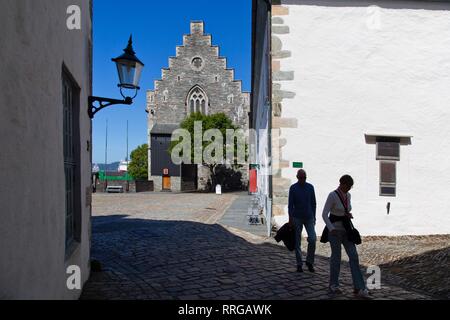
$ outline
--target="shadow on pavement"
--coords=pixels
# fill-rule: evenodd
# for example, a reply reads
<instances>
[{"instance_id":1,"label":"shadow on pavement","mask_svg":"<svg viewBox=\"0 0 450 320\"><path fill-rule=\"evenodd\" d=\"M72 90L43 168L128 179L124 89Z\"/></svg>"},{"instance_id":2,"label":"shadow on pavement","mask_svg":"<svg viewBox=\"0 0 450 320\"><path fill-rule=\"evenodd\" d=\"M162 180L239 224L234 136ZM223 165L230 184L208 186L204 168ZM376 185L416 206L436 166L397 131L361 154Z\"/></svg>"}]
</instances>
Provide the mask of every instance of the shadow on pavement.
<instances>
[{"instance_id":1,"label":"shadow on pavement","mask_svg":"<svg viewBox=\"0 0 450 320\"><path fill-rule=\"evenodd\" d=\"M416 255L396 260L392 262L380 265L382 272L388 273L391 278L395 278L396 284L411 287L417 290L421 290L442 299L450 299L450 247L429 251Z\"/></svg>"},{"instance_id":2,"label":"shadow on pavement","mask_svg":"<svg viewBox=\"0 0 450 320\"><path fill-rule=\"evenodd\" d=\"M98 273L92 272L91 277L85 286L81 299L219 299L223 300L236 299L331 299L327 292L328 280L328 258L316 256L316 273L296 273L294 253L281 246L269 243L252 243L230 232L219 224L212 225L185 221L164 221L127 218L126 215L92 217L93 231L92 258L101 262L103 271ZM344 264L341 270L341 285L344 290L344 296L334 298L353 299L349 268ZM400 295L405 298L415 298L397 288L386 288L374 296L381 299L389 299L389 295Z\"/></svg>"}]
</instances>

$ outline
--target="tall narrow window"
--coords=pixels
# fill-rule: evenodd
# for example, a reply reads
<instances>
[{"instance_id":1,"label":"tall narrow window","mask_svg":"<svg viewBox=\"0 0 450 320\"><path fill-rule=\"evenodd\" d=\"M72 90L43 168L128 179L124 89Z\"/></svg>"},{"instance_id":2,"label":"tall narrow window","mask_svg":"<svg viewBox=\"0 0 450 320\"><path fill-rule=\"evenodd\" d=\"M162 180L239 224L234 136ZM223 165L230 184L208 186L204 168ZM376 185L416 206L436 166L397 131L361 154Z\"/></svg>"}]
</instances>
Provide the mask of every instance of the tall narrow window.
<instances>
[{"instance_id":1,"label":"tall narrow window","mask_svg":"<svg viewBox=\"0 0 450 320\"><path fill-rule=\"evenodd\" d=\"M203 100L201 102L201 112L204 114L206 114L206 102L207 101Z\"/></svg>"},{"instance_id":2,"label":"tall narrow window","mask_svg":"<svg viewBox=\"0 0 450 320\"><path fill-rule=\"evenodd\" d=\"M63 144L64 162L65 184L65 218L66 232L65 237L66 255L70 248L75 241L80 241L81 204L80 183L80 170L79 161L80 146L79 123L79 89L68 73L64 69L62 77L63 124Z\"/></svg>"},{"instance_id":3,"label":"tall narrow window","mask_svg":"<svg viewBox=\"0 0 450 320\"><path fill-rule=\"evenodd\" d=\"M188 95L187 102L189 106L189 112L191 113L196 112L200 112L204 114L207 114L208 99L205 93L199 86L195 86L189 93Z\"/></svg>"},{"instance_id":4,"label":"tall narrow window","mask_svg":"<svg viewBox=\"0 0 450 320\"><path fill-rule=\"evenodd\" d=\"M397 180L396 173L396 164L400 159L400 139L393 137L377 137L376 144L376 159L380 161L380 196L396 196L396 184Z\"/></svg>"},{"instance_id":5,"label":"tall narrow window","mask_svg":"<svg viewBox=\"0 0 450 320\"><path fill-rule=\"evenodd\" d=\"M396 196L396 162L390 161L380 161L380 196Z\"/></svg>"}]
</instances>

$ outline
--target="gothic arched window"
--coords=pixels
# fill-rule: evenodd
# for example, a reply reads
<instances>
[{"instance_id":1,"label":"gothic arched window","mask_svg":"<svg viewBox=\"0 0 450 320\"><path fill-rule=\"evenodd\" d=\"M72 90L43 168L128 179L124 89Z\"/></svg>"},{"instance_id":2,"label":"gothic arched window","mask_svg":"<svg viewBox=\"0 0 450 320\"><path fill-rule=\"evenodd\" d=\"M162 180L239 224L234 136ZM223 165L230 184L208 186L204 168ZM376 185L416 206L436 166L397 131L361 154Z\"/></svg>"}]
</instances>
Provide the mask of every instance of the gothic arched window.
<instances>
[{"instance_id":1,"label":"gothic arched window","mask_svg":"<svg viewBox=\"0 0 450 320\"><path fill-rule=\"evenodd\" d=\"M192 88L187 97L187 101L186 105L188 106L188 113L200 112L204 114L207 114L208 99L204 91L201 87L197 86L193 87L195 88Z\"/></svg>"}]
</instances>

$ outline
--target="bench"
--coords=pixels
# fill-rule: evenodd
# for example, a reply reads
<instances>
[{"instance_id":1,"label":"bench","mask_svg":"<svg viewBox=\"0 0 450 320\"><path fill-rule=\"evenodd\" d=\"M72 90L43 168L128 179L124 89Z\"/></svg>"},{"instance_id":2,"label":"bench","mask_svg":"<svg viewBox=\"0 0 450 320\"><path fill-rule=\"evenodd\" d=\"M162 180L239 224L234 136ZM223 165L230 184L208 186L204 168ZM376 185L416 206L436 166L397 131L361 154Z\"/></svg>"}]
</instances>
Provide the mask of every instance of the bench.
<instances>
[{"instance_id":1,"label":"bench","mask_svg":"<svg viewBox=\"0 0 450 320\"><path fill-rule=\"evenodd\" d=\"M121 186L107 186L106 191L108 193L123 193L123 187Z\"/></svg>"},{"instance_id":2,"label":"bench","mask_svg":"<svg viewBox=\"0 0 450 320\"><path fill-rule=\"evenodd\" d=\"M249 225L258 225L263 224L263 220L261 216L259 215L253 214L249 214L251 215L247 215L247 218Z\"/></svg>"}]
</instances>

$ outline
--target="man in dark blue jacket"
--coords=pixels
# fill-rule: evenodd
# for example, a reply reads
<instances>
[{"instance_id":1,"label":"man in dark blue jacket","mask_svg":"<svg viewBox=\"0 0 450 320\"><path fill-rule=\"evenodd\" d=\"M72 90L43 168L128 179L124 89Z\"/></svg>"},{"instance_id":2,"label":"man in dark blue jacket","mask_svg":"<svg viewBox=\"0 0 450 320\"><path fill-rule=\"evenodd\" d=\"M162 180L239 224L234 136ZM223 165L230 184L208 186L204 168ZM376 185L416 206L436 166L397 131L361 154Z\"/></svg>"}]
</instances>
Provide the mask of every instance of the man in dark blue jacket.
<instances>
[{"instance_id":1,"label":"man in dark blue jacket","mask_svg":"<svg viewBox=\"0 0 450 320\"><path fill-rule=\"evenodd\" d=\"M289 223L295 227L295 248L298 272L303 272L302 264L301 245L301 236L303 227L304 225L308 235L308 244L306 264L310 272L314 272L314 263L316 244L316 235L315 231L316 215L316 202L315 193L313 185L306 182L306 172L301 168L297 173L298 182L291 186L289 192L289 203L288 207L289 215Z\"/></svg>"}]
</instances>

